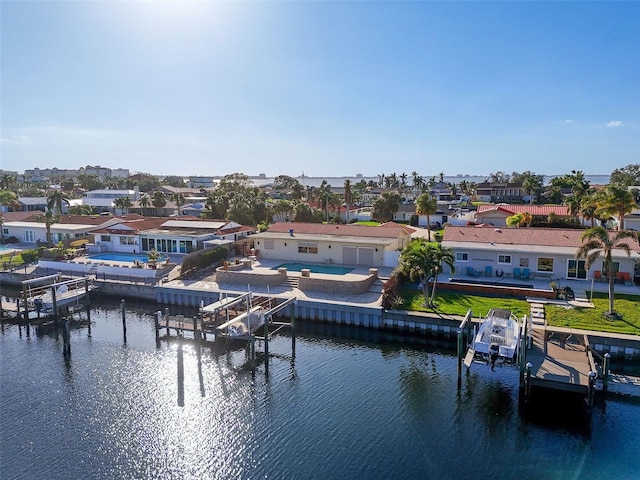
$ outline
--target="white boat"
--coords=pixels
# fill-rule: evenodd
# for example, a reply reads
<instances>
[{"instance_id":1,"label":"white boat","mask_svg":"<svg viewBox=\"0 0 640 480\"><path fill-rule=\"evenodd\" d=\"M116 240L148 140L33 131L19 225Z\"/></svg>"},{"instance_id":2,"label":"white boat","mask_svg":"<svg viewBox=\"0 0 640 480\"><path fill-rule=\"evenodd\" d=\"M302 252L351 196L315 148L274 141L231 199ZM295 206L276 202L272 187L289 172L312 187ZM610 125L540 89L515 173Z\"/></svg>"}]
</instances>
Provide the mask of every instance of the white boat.
<instances>
[{"instance_id":1,"label":"white boat","mask_svg":"<svg viewBox=\"0 0 640 480\"><path fill-rule=\"evenodd\" d=\"M217 327L218 335L234 338L247 338L256 331L256 330L264 325L265 321L264 309L260 306L254 306L247 312L245 312Z\"/></svg>"},{"instance_id":2,"label":"white boat","mask_svg":"<svg viewBox=\"0 0 640 480\"><path fill-rule=\"evenodd\" d=\"M491 309L483 321L474 339L472 347L475 357L491 363L492 370L497 360L502 360L503 363L512 363L516 362L518 344L519 340L519 326L518 319L513 315L511 311L504 309Z\"/></svg>"}]
</instances>

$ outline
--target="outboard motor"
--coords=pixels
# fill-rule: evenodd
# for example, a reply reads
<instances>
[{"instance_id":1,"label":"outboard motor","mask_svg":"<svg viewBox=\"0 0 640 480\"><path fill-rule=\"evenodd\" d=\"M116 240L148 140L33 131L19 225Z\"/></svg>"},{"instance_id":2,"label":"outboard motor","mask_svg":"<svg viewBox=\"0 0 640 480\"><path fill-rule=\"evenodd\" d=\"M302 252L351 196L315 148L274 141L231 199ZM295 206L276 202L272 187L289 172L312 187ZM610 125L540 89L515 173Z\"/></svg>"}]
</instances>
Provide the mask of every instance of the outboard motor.
<instances>
[{"instance_id":1,"label":"outboard motor","mask_svg":"<svg viewBox=\"0 0 640 480\"><path fill-rule=\"evenodd\" d=\"M494 370L496 360L498 359L499 353L499 345L496 343L491 343L489 349L490 362L491 366L491 370Z\"/></svg>"}]
</instances>

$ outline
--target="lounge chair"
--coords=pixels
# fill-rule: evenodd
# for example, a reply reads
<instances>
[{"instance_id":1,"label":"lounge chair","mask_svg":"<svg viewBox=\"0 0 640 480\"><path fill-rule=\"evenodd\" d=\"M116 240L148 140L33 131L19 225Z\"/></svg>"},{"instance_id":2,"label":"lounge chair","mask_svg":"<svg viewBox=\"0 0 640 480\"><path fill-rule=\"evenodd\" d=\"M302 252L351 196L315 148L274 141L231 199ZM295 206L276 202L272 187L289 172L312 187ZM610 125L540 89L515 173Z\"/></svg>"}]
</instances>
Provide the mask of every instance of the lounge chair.
<instances>
[{"instance_id":1,"label":"lounge chair","mask_svg":"<svg viewBox=\"0 0 640 480\"><path fill-rule=\"evenodd\" d=\"M602 273L600 270L596 270L594 273L594 279L599 282L603 280Z\"/></svg>"},{"instance_id":2,"label":"lounge chair","mask_svg":"<svg viewBox=\"0 0 640 480\"><path fill-rule=\"evenodd\" d=\"M520 279L521 277L521 271L519 267L515 267L513 271L513 278L516 279Z\"/></svg>"},{"instance_id":3,"label":"lounge chair","mask_svg":"<svg viewBox=\"0 0 640 480\"><path fill-rule=\"evenodd\" d=\"M522 280L528 280L530 277L530 269L528 268L523 268L522 274L521 277Z\"/></svg>"}]
</instances>

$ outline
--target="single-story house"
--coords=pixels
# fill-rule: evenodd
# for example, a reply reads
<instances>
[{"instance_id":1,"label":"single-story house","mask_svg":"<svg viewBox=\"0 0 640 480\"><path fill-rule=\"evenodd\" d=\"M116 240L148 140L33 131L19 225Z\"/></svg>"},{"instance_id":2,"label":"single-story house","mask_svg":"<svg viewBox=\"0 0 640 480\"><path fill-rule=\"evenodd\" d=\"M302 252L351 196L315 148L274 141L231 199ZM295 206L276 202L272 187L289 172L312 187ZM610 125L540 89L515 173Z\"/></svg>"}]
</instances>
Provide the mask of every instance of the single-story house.
<instances>
[{"instance_id":1,"label":"single-story house","mask_svg":"<svg viewBox=\"0 0 640 480\"><path fill-rule=\"evenodd\" d=\"M161 217L146 218L136 214L121 217L119 221L92 231L97 249L101 251L127 253L147 252L154 249L164 253L180 253L185 254L204 247L207 240L225 240L238 241L256 230L252 227L246 227L234 222L217 220L204 220L196 217L184 216L169 220Z\"/></svg>"},{"instance_id":2,"label":"single-story house","mask_svg":"<svg viewBox=\"0 0 640 480\"><path fill-rule=\"evenodd\" d=\"M476 216L476 222L483 224L487 224L497 226L507 226L506 219L516 214L528 212L534 217L547 219L551 213L561 219L568 219L572 218L568 206L562 205L539 205L517 204L482 204L477 207Z\"/></svg>"},{"instance_id":3,"label":"single-story house","mask_svg":"<svg viewBox=\"0 0 640 480\"><path fill-rule=\"evenodd\" d=\"M61 241L87 237L90 232L100 226L104 226L114 222L114 217L107 217L96 215L89 216L73 215L60 215L56 223L53 223L50 228L52 243L55 244ZM21 220L5 221L3 233L5 237L14 236L21 242L38 244L36 243L45 244L47 241L46 224L42 221L43 213L31 215Z\"/></svg>"},{"instance_id":4,"label":"single-story house","mask_svg":"<svg viewBox=\"0 0 640 480\"><path fill-rule=\"evenodd\" d=\"M586 271L584 259L576 260L576 253L582 244L580 238L585 230L550 228L501 228L481 226L450 226L445 227L442 245L453 249L455 253L455 265L457 274L463 276L479 274L489 276L524 278L546 277L556 279L589 280L601 276L604 270L603 259L598 260ZM627 239L632 251L629 258L622 249L613 250L613 258L616 271L628 273L631 280L640 265L640 246L637 240ZM617 232L611 232L612 237Z\"/></svg>"},{"instance_id":5,"label":"single-story house","mask_svg":"<svg viewBox=\"0 0 640 480\"><path fill-rule=\"evenodd\" d=\"M400 250L410 241L413 229L395 224L384 224L376 227L351 224L347 225L292 222L279 222L274 224L266 231L252 236L258 258L273 259L285 261L317 263L330 263L350 265L381 266L396 266Z\"/></svg>"}]
</instances>

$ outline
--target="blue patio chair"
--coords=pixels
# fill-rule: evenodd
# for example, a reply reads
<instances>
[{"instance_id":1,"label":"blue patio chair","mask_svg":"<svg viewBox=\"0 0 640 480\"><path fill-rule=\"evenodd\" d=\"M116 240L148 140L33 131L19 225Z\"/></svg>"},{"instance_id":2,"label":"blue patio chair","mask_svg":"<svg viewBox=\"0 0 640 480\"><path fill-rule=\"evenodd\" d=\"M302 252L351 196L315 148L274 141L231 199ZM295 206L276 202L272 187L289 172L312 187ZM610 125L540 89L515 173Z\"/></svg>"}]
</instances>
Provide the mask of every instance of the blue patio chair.
<instances>
[{"instance_id":1,"label":"blue patio chair","mask_svg":"<svg viewBox=\"0 0 640 480\"><path fill-rule=\"evenodd\" d=\"M516 279L520 279L521 277L521 272L519 267L515 267L513 271L513 278Z\"/></svg>"},{"instance_id":2,"label":"blue patio chair","mask_svg":"<svg viewBox=\"0 0 640 480\"><path fill-rule=\"evenodd\" d=\"M472 267L467 267L467 275L473 277L477 277L478 275L474 268Z\"/></svg>"},{"instance_id":3,"label":"blue patio chair","mask_svg":"<svg viewBox=\"0 0 640 480\"><path fill-rule=\"evenodd\" d=\"M528 268L523 268L521 279L524 280L528 280L530 277L530 269Z\"/></svg>"},{"instance_id":4,"label":"blue patio chair","mask_svg":"<svg viewBox=\"0 0 640 480\"><path fill-rule=\"evenodd\" d=\"M485 277L491 277L492 275L492 267L488 265L486 266L485 267L485 271L484 273Z\"/></svg>"}]
</instances>

